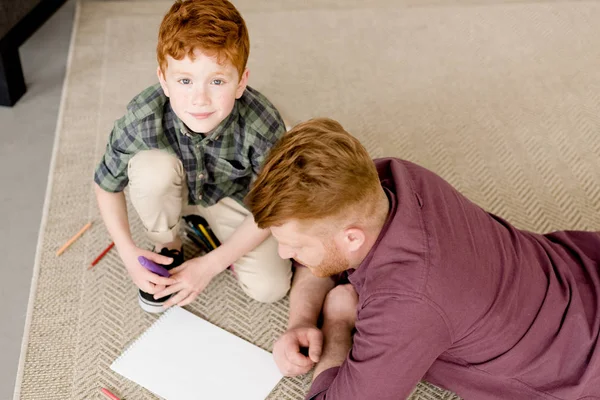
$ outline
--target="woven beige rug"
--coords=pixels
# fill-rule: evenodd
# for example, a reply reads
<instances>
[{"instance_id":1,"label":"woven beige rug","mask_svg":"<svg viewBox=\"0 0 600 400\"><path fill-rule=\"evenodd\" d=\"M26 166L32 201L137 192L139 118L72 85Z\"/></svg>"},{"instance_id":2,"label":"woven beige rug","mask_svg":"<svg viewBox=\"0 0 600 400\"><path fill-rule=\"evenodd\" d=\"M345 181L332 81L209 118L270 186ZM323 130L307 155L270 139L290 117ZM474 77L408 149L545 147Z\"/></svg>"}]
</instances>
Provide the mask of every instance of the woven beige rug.
<instances>
[{"instance_id":1,"label":"woven beige rug","mask_svg":"<svg viewBox=\"0 0 600 400\"><path fill-rule=\"evenodd\" d=\"M295 1L243 0L236 2L243 13L251 34L250 84L267 95L293 123L319 115L336 118L368 147L373 156L396 156L415 161L441 174L476 203L528 230L600 229L600 3L596 1L545 2L465 0L398 1L328 0ZM78 9L39 246L15 399L39 400L100 399L99 387L110 387L127 400L154 399L150 393L110 371L109 366L122 350L157 318L139 310L136 291L113 250L90 272L85 268L110 241L99 216L93 195L92 176L113 121L121 116L129 99L155 80L154 46L159 21L171 2L113 2L82 2ZM264 306L245 298L228 272L223 274L187 309L269 351L286 324L288 301ZM269 399L302 399L310 385L310 378L283 379ZM453 399L455 395L421 383L411 399ZM55 250L90 220L95 225L61 257L55 257ZM140 223L132 216L133 236L144 244ZM186 254L197 252L193 246L186 247Z\"/></svg>"}]
</instances>

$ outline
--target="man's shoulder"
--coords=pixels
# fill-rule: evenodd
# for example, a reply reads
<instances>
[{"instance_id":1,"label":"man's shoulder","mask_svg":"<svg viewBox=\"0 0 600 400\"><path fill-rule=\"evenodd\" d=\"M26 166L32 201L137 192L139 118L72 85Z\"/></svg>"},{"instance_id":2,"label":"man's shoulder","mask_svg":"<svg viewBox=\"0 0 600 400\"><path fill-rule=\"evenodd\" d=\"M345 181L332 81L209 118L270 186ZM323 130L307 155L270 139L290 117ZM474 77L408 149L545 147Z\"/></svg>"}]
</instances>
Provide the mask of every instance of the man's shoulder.
<instances>
[{"instance_id":1,"label":"man's shoulder","mask_svg":"<svg viewBox=\"0 0 600 400\"><path fill-rule=\"evenodd\" d=\"M384 182L394 183L395 186L407 187L408 186L420 186L424 184L430 185L435 182L435 183L449 186L449 190L450 186L441 176L426 167L407 160L391 157L387 158L381 158L373 159L381 181ZM414 191L416 187L411 187Z\"/></svg>"},{"instance_id":2,"label":"man's shoulder","mask_svg":"<svg viewBox=\"0 0 600 400\"><path fill-rule=\"evenodd\" d=\"M164 112L164 107L169 98L164 93L161 86L158 83L145 89L135 96L127 105L127 113L123 118L126 122L131 123L150 119L148 118L161 119Z\"/></svg>"},{"instance_id":3,"label":"man's shoulder","mask_svg":"<svg viewBox=\"0 0 600 400\"><path fill-rule=\"evenodd\" d=\"M380 180L384 186L393 185L393 186L410 184L407 179L408 175L408 168L413 167L419 167L415 164L398 158L390 157L384 158L377 158L373 160L379 176Z\"/></svg>"},{"instance_id":4,"label":"man's shoulder","mask_svg":"<svg viewBox=\"0 0 600 400\"><path fill-rule=\"evenodd\" d=\"M248 86L242 96L238 99L239 111L239 116L243 121L244 125L248 131L256 135L264 137L268 139L281 134L285 131L285 126L282 118L275 106L265 96L255 89Z\"/></svg>"},{"instance_id":5,"label":"man's shoulder","mask_svg":"<svg viewBox=\"0 0 600 400\"><path fill-rule=\"evenodd\" d=\"M424 167L407 160L402 159L394 157L386 157L382 158L378 158L372 159L377 168L382 174L384 171L397 170L401 170L414 169L423 172L428 171L428 169Z\"/></svg>"}]
</instances>

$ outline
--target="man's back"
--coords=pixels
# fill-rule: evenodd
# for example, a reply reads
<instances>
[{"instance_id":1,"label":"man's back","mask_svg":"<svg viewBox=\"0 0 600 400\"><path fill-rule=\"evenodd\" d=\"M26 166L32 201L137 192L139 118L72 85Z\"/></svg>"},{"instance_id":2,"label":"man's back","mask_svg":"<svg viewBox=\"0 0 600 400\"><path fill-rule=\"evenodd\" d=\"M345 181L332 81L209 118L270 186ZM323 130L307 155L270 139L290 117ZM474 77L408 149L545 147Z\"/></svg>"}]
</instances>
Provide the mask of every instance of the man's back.
<instances>
[{"instance_id":1,"label":"man's back","mask_svg":"<svg viewBox=\"0 0 600 400\"><path fill-rule=\"evenodd\" d=\"M380 235L380 241L351 278L360 296L358 317L379 300L397 305L386 313L408 313L410 320L420 319L409 314L417 303L421 313L431 313L430 321L439 321L420 328L445 332L433 336L446 343L440 346L417 338L419 327L414 326L415 337L404 350L407 363L436 347L440 351L426 378L467 398L508 398L515 399L550 398L573 399L600 395L600 361L595 351L599 329L599 288L600 235L588 232L561 232L543 236L518 230L500 218L487 213L460 194L441 178L417 165L396 159L376 160L382 183L392 201L390 220ZM368 327L357 322L357 330L369 331ZM412 301L394 299L411 297Z\"/></svg>"}]
</instances>

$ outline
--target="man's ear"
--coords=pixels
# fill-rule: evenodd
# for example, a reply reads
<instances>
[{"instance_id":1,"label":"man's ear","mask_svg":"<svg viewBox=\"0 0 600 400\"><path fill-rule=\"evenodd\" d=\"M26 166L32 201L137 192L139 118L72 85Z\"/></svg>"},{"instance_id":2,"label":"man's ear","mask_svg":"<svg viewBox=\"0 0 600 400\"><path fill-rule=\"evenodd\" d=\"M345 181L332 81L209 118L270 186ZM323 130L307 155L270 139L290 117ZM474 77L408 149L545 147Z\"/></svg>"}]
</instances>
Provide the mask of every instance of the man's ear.
<instances>
[{"instance_id":1,"label":"man's ear","mask_svg":"<svg viewBox=\"0 0 600 400\"><path fill-rule=\"evenodd\" d=\"M366 238L365 232L359 228L346 228L343 233L343 238L344 246L348 252L355 252L359 250L365 242Z\"/></svg>"},{"instance_id":2,"label":"man's ear","mask_svg":"<svg viewBox=\"0 0 600 400\"><path fill-rule=\"evenodd\" d=\"M169 97L168 86L167 88L166 82L163 71L162 70L160 66L158 66L157 69L157 74L159 81L160 84L166 96Z\"/></svg>"},{"instance_id":3,"label":"man's ear","mask_svg":"<svg viewBox=\"0 0 600 400\"><path fill-rule=\"evenodd\" d=\"M243 94L246 88L248 82L249 74L249 70L250 69L246 68L243 73L238 84L236 91L236 99L239 99Z\"/></svg>"}]
</instances>

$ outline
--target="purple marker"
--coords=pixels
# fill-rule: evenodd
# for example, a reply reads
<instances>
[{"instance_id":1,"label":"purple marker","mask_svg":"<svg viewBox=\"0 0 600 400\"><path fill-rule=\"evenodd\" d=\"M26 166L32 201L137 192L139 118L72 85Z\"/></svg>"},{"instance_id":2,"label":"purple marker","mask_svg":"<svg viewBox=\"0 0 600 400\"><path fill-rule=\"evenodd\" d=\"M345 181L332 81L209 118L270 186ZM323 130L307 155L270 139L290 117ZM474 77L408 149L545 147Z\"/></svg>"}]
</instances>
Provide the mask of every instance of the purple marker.
<instances>
[{"instance_id":1,"label":"purple marker","mask_svg":"<svg viewBox=\"0 0 600 400\"><path fill-rule=\"evenodd\" d=\"M138 259L141 265L150 271L164 277L168 277L170 276L170 272L165 268L163 266L159 265L143 256L139 256Z\"/></svg>"}]
</instances>

